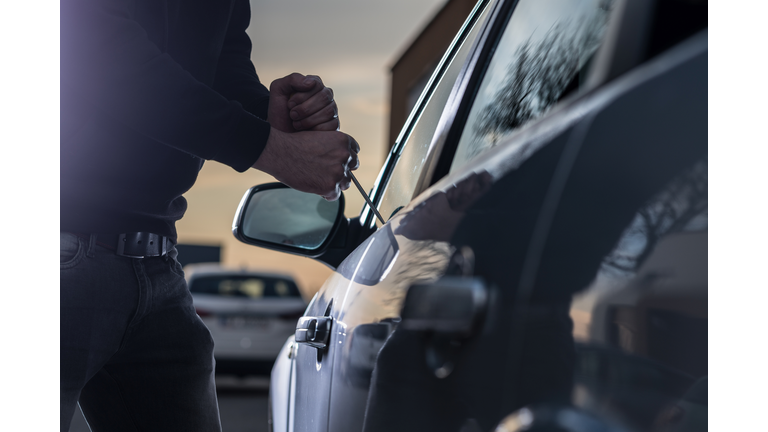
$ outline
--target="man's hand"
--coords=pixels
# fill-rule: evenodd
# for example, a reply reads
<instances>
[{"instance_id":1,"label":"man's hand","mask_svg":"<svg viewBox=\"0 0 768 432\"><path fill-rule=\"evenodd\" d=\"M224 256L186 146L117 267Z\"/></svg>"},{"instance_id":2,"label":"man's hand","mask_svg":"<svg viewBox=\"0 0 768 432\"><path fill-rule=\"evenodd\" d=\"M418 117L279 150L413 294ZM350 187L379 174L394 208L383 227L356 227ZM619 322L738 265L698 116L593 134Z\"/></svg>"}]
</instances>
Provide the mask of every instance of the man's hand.
<instances>
[{"instance_id":1,"label":"man's hand","mask_svg":"<svg viewBox=\"0 0 768 432\"><path fill-rule=\"evenodd\" d=\"M284 133L273 126L265 148L253 167L269 174L294 189L305 192L317 194L330 201L338 200L342 190L350 188L351 177L350 171L357 169L359 165L357 154L361 148L351 136L337 131Z\"/></svg>"},{"instance_id":2,"label":"man's hand","mask_svg":"<svg viewBox=\"0 0 768 432\"><path fill-rule=\"evenodd\" d=\"M338 109L335 102L332 89L325 86L320 78L316 76L294 73L285 77L273 81L270 86L270 96L268 116L268 120L273 127L283 132L316 131L339 131Z\"/></svg>"}]
</instances>

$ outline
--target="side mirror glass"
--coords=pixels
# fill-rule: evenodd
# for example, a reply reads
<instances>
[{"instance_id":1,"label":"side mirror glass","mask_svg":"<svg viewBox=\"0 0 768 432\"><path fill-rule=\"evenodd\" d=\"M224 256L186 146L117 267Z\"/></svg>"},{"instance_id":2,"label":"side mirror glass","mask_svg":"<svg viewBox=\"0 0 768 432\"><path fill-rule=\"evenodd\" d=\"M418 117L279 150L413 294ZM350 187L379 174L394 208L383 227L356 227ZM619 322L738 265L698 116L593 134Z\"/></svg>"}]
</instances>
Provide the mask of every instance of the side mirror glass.
<instances>
[{"instance_id":1,"label":"side mirror glass","mask_svg":"<svg viewBox=\"0 0 768 432\"><path fill-rule=\"evenodd\" d=\"M296 191L281 183L271 183L253 187L247 191L240 203L233 225L233 232L236 238L245 243L264 247L269 249L309 256L318 255L327 247L343 216L344 204L343 194L337 201L330 202L317 195Z\"/></svg>"}]
</instances>

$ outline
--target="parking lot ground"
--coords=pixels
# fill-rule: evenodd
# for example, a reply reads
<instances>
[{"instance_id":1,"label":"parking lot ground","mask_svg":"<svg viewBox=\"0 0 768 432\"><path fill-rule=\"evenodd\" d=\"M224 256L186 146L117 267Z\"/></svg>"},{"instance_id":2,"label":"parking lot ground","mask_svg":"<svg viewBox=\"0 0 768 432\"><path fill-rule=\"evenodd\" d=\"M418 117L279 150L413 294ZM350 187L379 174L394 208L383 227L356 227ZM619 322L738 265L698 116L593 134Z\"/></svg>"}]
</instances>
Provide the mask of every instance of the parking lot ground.
<instances>
[{"instance_id":1,"label":"parking lot ground","mask_svg":"<svg viewBox=\"0 0 768 432\"><path fill-rule=\"evenodd\" d=\"M216 382L222 428L224 432L258 432L267 431L267 402L269 381L268 377L253 377L241 378L233 376L216 376ZM78 407L75 413L69 432L89 432L89 429Z\"/></svg>"}]
</instances>

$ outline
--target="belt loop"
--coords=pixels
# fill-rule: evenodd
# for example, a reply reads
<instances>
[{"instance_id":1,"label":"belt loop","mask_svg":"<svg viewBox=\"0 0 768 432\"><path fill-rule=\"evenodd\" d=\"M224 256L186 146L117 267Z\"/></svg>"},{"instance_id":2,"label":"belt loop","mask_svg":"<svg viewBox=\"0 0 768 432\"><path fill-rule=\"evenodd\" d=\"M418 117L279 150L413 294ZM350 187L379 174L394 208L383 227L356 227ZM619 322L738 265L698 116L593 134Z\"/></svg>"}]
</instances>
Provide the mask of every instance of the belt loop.
<instances>
[{"instance_id":1,"label":"belt loop","mask_svg":"<svg viewBox=\"0 0 768 432\"><path fill-rule=\"evenodd\" d=\"M165 257L166 261L168 258L168 245L169 241L167 237L161 237L162 246L161 247L161 256Z\"/></svg>"},{"instance_id":2,"label":"belt loop","mask_svg":"<svg viewBox=\"0 0 768 432\"><path fill-rule=\"evenodd\" d=\"M95 255L95 250L97 235L95 234L90 234L89 239L89 243L87 252L86 256L92 259Z\"/></svg>"}]
</instances>

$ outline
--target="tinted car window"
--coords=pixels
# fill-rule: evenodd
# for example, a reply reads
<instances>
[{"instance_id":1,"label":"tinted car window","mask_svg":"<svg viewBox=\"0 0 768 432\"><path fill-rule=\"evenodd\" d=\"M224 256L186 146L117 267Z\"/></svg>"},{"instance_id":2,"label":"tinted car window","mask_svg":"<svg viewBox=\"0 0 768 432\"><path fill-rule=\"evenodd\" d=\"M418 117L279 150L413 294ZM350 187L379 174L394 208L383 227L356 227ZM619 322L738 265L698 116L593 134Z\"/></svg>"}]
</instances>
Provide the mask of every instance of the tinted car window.
<instances>
[{"instance_id":1,"label":"tinted car window","mask_svg":"<svg viewBox=\"0 0 768 432\"><path fill-rule=\"evenodd\" d=\"M396 165L382 198L379 210L383 217L388 219L414 197L416 185L420 175L425 166L426 159L432 138L444 108L463 65L480 30L488 9L475 22L471 31L464 40L433 92L430 96L424 109L406 140L405 144L397 158Z\"/></svg>"},{"instance_id":2,"label":"tinted car window","mask_svg":"<svg viewBox=\"0 0 768 432\"><path fill-rule=\"evenodd\" d=\"M212 294L229 297L266 298L274 298L301 297L298 288L293 281L285 279L244 275L232 275L230 276L202 276L193 279L189 286L190 292L197 293Z\"/></svg>"},{"instance_id":3,"label":"tinted car window","mask_svg":"<svg viewBox=\"0 0 768 432\"><path fill-rule=\"evenodd\" d=\"M521 0L516 7L499 41L498 45L480 86L460 139L450 172L454 171L485 151L496 146L507 135L525 123L544 114L562 98L578 90L583 84L590 66L590 60L596 51L605 32L612 0Z\"/></svg>"}]
</instances>

